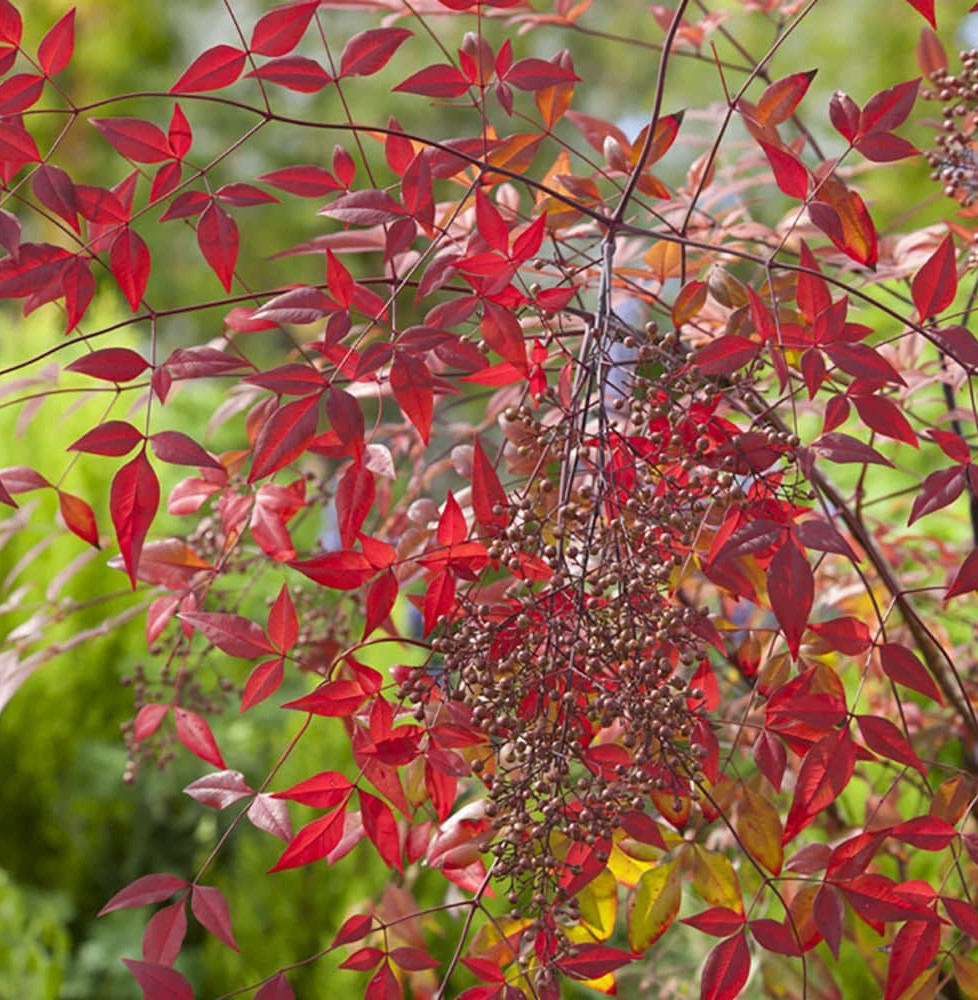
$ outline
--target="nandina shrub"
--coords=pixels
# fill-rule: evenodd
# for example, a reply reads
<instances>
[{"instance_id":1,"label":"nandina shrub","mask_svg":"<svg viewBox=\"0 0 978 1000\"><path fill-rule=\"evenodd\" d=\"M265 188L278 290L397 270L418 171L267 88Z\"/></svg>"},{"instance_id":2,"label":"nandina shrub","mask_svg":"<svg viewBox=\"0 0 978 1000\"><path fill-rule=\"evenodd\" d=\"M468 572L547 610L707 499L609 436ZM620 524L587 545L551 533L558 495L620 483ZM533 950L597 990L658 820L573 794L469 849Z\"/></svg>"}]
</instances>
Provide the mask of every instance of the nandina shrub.
<instances>
[{"instance_id":1,"label":"nandina shrub","mask_svg":"<svg viewBox=\"0 0 978 1000\"><path fill-rule=\"evenodd\" d=\"M816 18L820 4L763 2L724 12L686 3L636 10L635 39L607 38L590 0L535 5L519 0L306 0L270 9L248 24L227 5L227 36L175 74L170 92L111 96L81 107L58 82L74 51L73 10L29 46L17 7L0 0L1 297L59 314L64 335L5 370L9 402L50 417L60 399L102 399L102 418L79 427L61 468L35 469L28 454L0 473L0 501L16 508L23 493L54 491L64 530L109 553L145 607L149 664L137 680L126 779L180 747L212 768L184 790L204 808L237 810L199 871L143 874L103 908L156 907L130 969L148 998L193 996L179 963L189 916L234 949L234 914L207 875L232 837L280 837L269 872L310 865L326 889L358 841L370 843L400 891L362 907L320 951L243 987L264 999L293 996L288 970L339 948L369 997L555 998L575 980L602 992L671 996L670 976L699 977L701 997L850 995L853 961L887 998L976 995L978 974L974 592L978 587L978 474L972 460L978 342L972 333L978 55L947 59L930 0L910 2L926 20L917 53L922 76L867 95L805 100L815 71L769 72L781 44ZM580 110L593 71L573 56L577 38L658 53L646 124L633 140L611 118ZM207 718L230 689L242 711L300 713L300 731L264 773L246 775L225 758ZM909 169L925 155L946 210L939 224L879 232L866 192L878 171ZM14 636L0 664L2 700L55 651L45 628L67 612L54 604ZM352 764L282 783L278 774L296 745L332 728L346 735ZM667 85L678 59L695 60L723 103L691 109L666 108ZM207 272L215 292L200 302L171 297L190 286L153 270L163 251ZM79 178L62 149L68 136L112 151L111 175ZM301 242L276 244L247 215L284 212L288 201L304 208ZM75 463L106 463L111 481L106 499L71 492ZM173 428L167 407L192 395L214 403L194 435ZM118 294L130 317L106 326L91 322L95 291ZM422 869L445 877L437 906L407 905ZM769 52L756 59L742 40L761 21L776 28ZM930 118L935 129L923 154L898 130ZM316 156L289 160L286 136L313 137ZM400 120L372 106L379 86L396 97Z\"/></svg>"}]
</instances>

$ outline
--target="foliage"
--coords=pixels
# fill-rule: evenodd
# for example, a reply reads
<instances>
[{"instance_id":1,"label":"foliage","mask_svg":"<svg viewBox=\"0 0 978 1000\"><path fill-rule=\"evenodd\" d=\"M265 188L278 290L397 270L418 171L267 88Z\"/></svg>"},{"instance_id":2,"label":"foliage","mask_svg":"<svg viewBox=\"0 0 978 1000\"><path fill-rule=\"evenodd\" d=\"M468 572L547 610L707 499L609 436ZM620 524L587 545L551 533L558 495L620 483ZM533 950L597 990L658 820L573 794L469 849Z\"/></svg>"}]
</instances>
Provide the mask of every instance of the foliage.
<instances>
[{"instance_id":1,"label":"foliage","mask_svg":"<svg viewBox=\"0 0 978 1000\"><path fill-rule=\"evenodd\" d=\"M937 34L933 0L912 0L903 12L926 19L916 54L925 80L892 81L873 95L813 101L814 69L769 70L816 16L818 1L652 6L636 40L604 32L589 0L295 1L229 25L158 91L78 99L64 82L75 50L74 10L26 43L19 9L0 0L0 297L60 315L63 332L43 348L30 340L0 374L21 425L57 418L67 454L54 462L29 454L0 472L5 540L60 524L76 548L106 549L128 595L122 612L57 596L84 561L69 564L25 621L23 588L3 595L10 625L0 663L0 708L42 665L143 614L150 665L133 672L125 782L145 782L144 764L199 761L208 767L185 787L186 807L219 816L204 853L176 844L172 871L139 871L103 905L103 916L150 906L140 953L124 963L147 998L189 997L212 984L184 942L208 937L236 984L262 1000L292 996L298 970L321 963L362 975L366 997L551 998L589 990L676 995L697 961L703 1000L763 992L810 997L860 983L888 999L977 993L975 592L978 588L978 474L972 458L978 342L969 329L974 300L978 54L952 67ZM390 884L311 938L308 953L259 970L238 949L251 890L222 859L262 855L287 904L330 887L370 856L390 869ZM568 49L542 52L553 33L658 53L646 124L635 138L599 109L580 110L589 74ZM881 228L867 193L876 174L927 164L946 210L928 226L906 215ZM232 694L242 713L290 730L286 746L262 747L210 722ZM677 66L693 66L722 102L677 110L665 104ZM202 262L213 289L199 300L159 260ZM942 110L925 155L909 140L926 99ZM105 157L94 178L77 172L69 150L97 143ZM397 113L375 119L361 95L381 81ZM768 53L750 53L760 23L777 29ZM107 496L83 471L111 468ZM286 214L299 233L261 225Z\"/></svg>"}]
</instances>

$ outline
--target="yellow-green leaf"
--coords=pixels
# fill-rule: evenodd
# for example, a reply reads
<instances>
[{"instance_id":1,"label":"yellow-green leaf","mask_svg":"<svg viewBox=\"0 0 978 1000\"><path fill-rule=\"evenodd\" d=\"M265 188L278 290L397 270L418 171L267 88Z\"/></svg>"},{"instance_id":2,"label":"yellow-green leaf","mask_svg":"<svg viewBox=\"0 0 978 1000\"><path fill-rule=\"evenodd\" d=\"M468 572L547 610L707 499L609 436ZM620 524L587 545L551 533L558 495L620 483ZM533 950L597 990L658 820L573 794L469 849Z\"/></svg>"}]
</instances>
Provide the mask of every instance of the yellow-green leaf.
<instances>
[{"instance_id":1,"label":"yellow-green leaf","mask_svg":"<svg viewBox=\"0 0 978 1000\"><path fill-rule=\"evenodd\" d=\"M582 924L588 929L593 939L603 941L610 937L614 929L618 906L617 883L615 876L606 868L576 895Z\"/></svg>"},{"instance_id":2,"label":"yellow-green leaf","mask_svg":"<svg viewBox=\"0 0 978 1000\"><path fill-rule=\"evenodd\" d=\"M628 934L630 944L634 952L643 952L667 930L679 912L681 900L681 885L678 858L645 872L640 879L632 898L628 916Z\"/></svg>"},{"instance_id":3,"label":"yellow-green leaf","mask_svg":"<svg viewBox=\"0 0 978 1000\"><path fill-rule=\"evenodd\" d=\"M730 861L723 855L691 844L692 857L693 887L705 902L715 906L724 906L742 913L743 907L738 879Z\"/></svg>"},{"instance_id":4,"label":"yellow-green leaf","mask_svg":"<svg viewBox=\"0 0 978 1000\"><path fill-rule=\"evenodd\" d=\"M780 874L783 864L782 825L778 811L767 799L752 790L744 788L744 797L738 815L736 826L737 834L752 857L774 875Z\"/></svg>"}]
</instances>

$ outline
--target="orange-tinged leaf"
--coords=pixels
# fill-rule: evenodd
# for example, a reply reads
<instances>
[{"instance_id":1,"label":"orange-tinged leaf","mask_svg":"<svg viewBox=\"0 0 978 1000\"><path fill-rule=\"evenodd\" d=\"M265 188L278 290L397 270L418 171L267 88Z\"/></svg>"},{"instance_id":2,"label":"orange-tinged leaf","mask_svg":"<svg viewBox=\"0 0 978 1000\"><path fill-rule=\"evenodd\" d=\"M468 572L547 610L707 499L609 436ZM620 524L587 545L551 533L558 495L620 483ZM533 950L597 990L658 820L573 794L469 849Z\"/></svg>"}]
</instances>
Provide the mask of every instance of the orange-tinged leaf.
<instances>
[{"instance_id":1,"label":"orange-tinged leaf","mask_svg":"<svg viewBox=\"0 0 978 1000\"><path fill-rule=\"evenodd\" d=\"M788 120L793 114L806 93L811 82L818 70L812 70L795 73L771 83L763 93L755 108L755 117L762 126L776 126Z\"/></svg>"},{"instance_id":2,"label":"orange-tinged leaf","mask_svg":"<svg viewBox=\"0 0 978 1000\"><path fill-rule=\"evenodd\" d=\"M737 833L747 851L770 872L774 875L780 874L783 863L782 827L779 812L769 800L748 788L744 788L744 798L737 816L736 827Z\"/></svg>"},{"instance_id":3,"label":"orange-tinged leaf","mask_svg":"<svg viewBox=\"0 0 978 1000\"><path fill-rule=\"evenodd\" d=\"M635 953L642 953L663 935L678 915L681 902L681 883L679 859L673 860L643 872L632 898L628 913L628 931L629 943Z\"/></svg>"}]
</instances>

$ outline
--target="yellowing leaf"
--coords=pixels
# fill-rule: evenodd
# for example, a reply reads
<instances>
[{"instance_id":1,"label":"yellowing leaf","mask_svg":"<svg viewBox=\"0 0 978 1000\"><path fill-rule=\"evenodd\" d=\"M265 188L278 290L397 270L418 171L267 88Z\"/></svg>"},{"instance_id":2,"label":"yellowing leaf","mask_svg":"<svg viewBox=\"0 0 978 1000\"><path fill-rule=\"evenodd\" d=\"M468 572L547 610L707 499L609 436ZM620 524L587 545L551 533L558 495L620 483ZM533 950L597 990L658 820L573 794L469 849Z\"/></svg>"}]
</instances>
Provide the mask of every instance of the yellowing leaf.
<instances>
[{"instance_id":1,"label":"yellowing leaf","mask_svg":"<svg viewBox=\"0 0 978 1000\"><path fill-rule=\"evenodd\" d=\"M629 850L627 854L615 843L610 854L607 868L615 878L618 883L630 887L636 885L643 873L656 865L662 852L654 847L639 844L633 841L629 841ZM644 860L639 856L642 852L643 846L648 854L648 860Z\"/></svg>"},{"instance_id":2,"label":"yellowing leaf","mask_svg":"<svg viewBox=\"0 0 978 1000\"><path fill-rule=\"evenodd\" d=\"M581 917L581 923L596 940L603 941L610 937L614 929L618 908L617 888L618 884L613 874L606 868L576 895Z\"/></svg>"},{"instance_id":3,"label":"yellowing leaf","mask_svg":"<svg viewBox=\"0 0 978 1000\"><path fill-rule=\"evenodd\" d=\"M968 1000L978 1000L978 962L964 956L952 955L952 960L956 982L961 993Z\"/></svg>"},{"instance_id":4,"label":"yellowing leaf","mask_svg":"<svg viewBox=\"0 0 978 1000\"><path fill-rule=\"evenodd\" d=\"M743 801L738 814L736 825L737 834L752 857L774 875L779 875L783 865L782 826L778 810L765 798L752 790L745 788Z\"/></svg>"},{"instance_id":5,"label":"yellowing leaf","mask_svg":"<svg viewBox=\"0 0 978 1000\"><path fill-rule=\"evenodd\" d=\"M643 873L631 901L628 916L628 930L629 942L634 952L643 952L667 930L679 912L681 900L680 868L678 858Z\"/></svg>"},{"instance_id":6,"label":"yellowing leaf","mask_svg":"<svg viewBox=\"0 0 978 1000\"><path fill-rule=\"evenodd\" d=\"M743 908L739 884L736 874L730 862L724 855L705 849L699 845L691 845L692 859L693 887L705 902L714 906L724 906L742 913Z\"/></svg>"},{"instance_id":7,"label":"yellowing leaf","mask_svg":"<svg viewBox=\"0 0 978 1000\"><path fill-rule=\"evenodd\" d=\"M672 241L661 240L654 243L644 255L644 259L650 269L652 276L661 282L677 276L681 273L682 253L680 245Z\"/></svg>"},{"instance_id":8,"label":"yellowing leaf","mask_svg":"<svg viewBox=\"0 0 978 1000\"><path fill-rule=\"evenodd\" d=\"M940 970L936 966L925 971L912 982L899 996L899 1000L933 1000L937 996L940 977Z\"/></svg>"}]
</instances>

